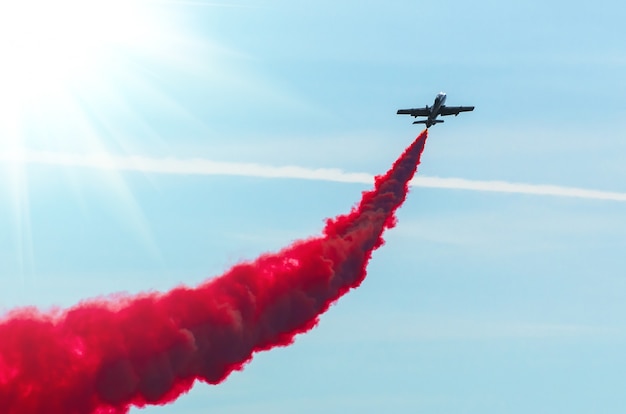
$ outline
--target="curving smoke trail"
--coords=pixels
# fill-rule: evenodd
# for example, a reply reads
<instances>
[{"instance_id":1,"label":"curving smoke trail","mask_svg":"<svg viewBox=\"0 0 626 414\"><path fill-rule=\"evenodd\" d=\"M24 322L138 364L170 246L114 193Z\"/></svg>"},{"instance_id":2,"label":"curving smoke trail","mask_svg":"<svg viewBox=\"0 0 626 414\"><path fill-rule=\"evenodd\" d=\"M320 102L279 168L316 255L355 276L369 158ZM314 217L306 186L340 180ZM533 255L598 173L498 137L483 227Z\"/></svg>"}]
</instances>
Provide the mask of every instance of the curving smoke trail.
<instances>
[{"instance_id":1,"label":"curving smoke trail","mask_svg":"<svg viewBox=\"0 0 626 414\"><path fill-rule=\"evenodd\" d=\"M33 309L21 309L10 313L0 324L0 412L8 414L53 413L75 414L92 413L127 413L130 407L169 403L190 389L196 380L217 384L250 361L255 352L292 344L295 335L308 331L317 324L319 315L340 297L363 281L372 251L383 244L382 233L395 225L395 212L406 198L409 181L415 173L427 136L424 130L385 175L376 178L375 189L364 193L361 201L349 214L327 220L322 236L298 242L277 253L264 255L252 262L237 265L221 276L210 280L195 288L179 287L162 294L150 294L85 302L65 311L43 313Z\"/></svg>"}]
</instances>

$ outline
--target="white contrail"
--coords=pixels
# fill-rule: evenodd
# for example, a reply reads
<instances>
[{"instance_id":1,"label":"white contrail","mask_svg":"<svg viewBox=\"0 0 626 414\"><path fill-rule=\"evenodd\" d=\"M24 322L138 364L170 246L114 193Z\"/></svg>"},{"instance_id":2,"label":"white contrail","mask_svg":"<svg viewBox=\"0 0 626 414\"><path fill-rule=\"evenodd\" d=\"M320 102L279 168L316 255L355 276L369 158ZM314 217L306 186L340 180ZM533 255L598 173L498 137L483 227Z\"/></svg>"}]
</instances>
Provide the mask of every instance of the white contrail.
<instances>
[{"instance_id":1,"label":"white contrail","mask_svg":"<svg viewBox=\"0 0 626 414\"><path fill-rule=\"evenodd\" d=\"M373 175L365 173L355 173L345 172L339 169L314 169L295 166L278 167L251 163L219 162L203 159L152 158L141 156L115 156L107 154L84 155L46 152L25 152L23 153L0 153L0 161L9 162L68 166L121 171L133 171L150 173L190 175L225 175L270 178L284 178L369 184L373 183ZM482 181L457 178L447 178L418 176L411 181L411 185L422 187L507 193L558 196L601 200L626 201L626 193L601 191L572 187L518 183L499 181Z\"/></svg>"},{"instance_id":2,"label":"white contrail","mask_svg":"<svg viewBox=\"0 0 626 414\"><path fill-rule=\"evenodd\" d=\"M488 181L470 180L459 178L417 177L411 181L412 185L423 187L456 189L491 192L512 193L580 198L601 200L626 201L626 193L602 191L572 187L549 185L518 183L513 183L501 181Z\"/></svg>"},{"instance_id":3,"label":"white contrail","mask_svg":"<svg viewBox=\"0 0 626 414\"><path fill-rule=\"evenodd\" d=\"M223 2L217 2L197 0L150 0L152 3L161 4L181 5L200 6L210 7L229 8L259 8L259 6L248 5L231 3Z\"/></svg>"}]
</instances>

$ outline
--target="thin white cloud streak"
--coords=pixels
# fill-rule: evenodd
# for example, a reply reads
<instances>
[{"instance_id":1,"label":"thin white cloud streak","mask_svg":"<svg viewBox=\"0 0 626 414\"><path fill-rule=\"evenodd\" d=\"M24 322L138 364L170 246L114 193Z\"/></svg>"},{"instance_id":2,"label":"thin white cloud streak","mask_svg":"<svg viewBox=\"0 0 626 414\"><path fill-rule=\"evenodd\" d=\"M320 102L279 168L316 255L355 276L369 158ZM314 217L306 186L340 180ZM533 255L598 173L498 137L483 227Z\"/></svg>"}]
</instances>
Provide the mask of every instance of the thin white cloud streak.
<instances>
[{"instance_id":1,"label":"thin white cloud streak","mask_svg":"<svg viewBox=\"0 0 626 414\"><path fill-rule=\"evenodd\" d=\"M534 195L542 195L562 197L569 197L602 200L621 201L626 201L626 193L601 191L574 187L568 187L552 185L517 183L499 181L486 181L470 180L459 178L418 177L413 180L411 184L415 186L437 188L469 190L474 191L527 194Z\"/></svg>"},{"instance_id":2,"label":"thin white cloud streak","mask_svg":"<svg viewBox=\"0 0 626 414\"><path fill-rule=\"evenodd\" d=\"M151 3L160 4L182 5L199 6L211 7L228 8L259 8L259 6L248 5L240 4L234 4L222 2L217 2L197 0L150 0Z\"/></svg>"},{"instance_id":3,"label":"thin white cloud streak","mask_svg":"<svg viewBox=\"0 0 626 414\"><path fill-rule=\"evenodd\" d=\"M152 158L141 156L116 156L108 154L85 155L47 152L21 152L19 153L0 153L0 161L11 163L21 163L66 166L118 171L133 171L147 173L189 175L216 175L295 179L352 183L373 184L373 175L365 173L355 173L345 172L339 169L314 169L295 166L278 167L251 163L219 162L203 159ZM601 191L572 187L491 181L470 180L461 178L446 178L418 176L411 181L411 186L459 190L537 195L616 201L626 202L626 193Z\"/></svg>"}]
</instances>

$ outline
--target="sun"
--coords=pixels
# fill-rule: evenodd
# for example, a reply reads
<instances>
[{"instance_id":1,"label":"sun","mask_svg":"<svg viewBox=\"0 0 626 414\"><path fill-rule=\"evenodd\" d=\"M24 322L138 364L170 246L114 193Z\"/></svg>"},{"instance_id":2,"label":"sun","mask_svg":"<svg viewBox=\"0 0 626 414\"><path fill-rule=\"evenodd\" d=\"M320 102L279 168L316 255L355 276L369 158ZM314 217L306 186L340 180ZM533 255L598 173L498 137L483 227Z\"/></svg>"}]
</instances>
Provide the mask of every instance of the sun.
<instances>
[{"instance_id":1,"label":"sun","mask_svg":"<svg viewBox=\"0 0 626 414\"><path fill-rule=\"evenodd\" d=\"M215 3L169 0L0 0L0 197L7 195L11 206L17 258L24 276L35 264L30 216L30 194L39 190L27 179L38 154L69 154L75 157L113 153L132 154L139 148L170 147L158 129L158 125L173 125L184 121L205 132L203 121L194 116L181 101L188 98L187 89L177 87L181 84L241 85L242 78L232 62L241 56L211 39L203 29L193 24L197 7L216 7ZM106 183L98 190L111 192L112 207L150 253L158 251L153 242L150 229L132 191L119 171L109 170L101 174ZM71 186L81 176L80 169L65 165L61 167ZM247 82L253 88L259 82Z\"/></svg>"},{"instance_id":2,"label":"sun","mask_svg":"<svg viewBox=\"0 0 626 414\"><path fill-rule=\"evenodd\" d=\"M157 32L157 22L150 19L151 15L143 2L128 0L54 0L9 0L0 2L0 104L0 132L2 139L1 148L16 151L22 146L24 117L36 107L58 109L75 98L76 93L105 78L111 63L119 60L119 56L147 48Z\"/></svg>"},{"instance_id":3,"label":"sun","mask_svg":"<svg viewBox=\"0 0 626 414\"><path fill-rule=\"evenodd\" d=\"M139 117L132 113L132 105L125 105L124 97L132 92L133 85L125 80L142 77L133 72L139 62L148 61L165 64L172 61L173 39L184 39L183 31L173 23L171 10L155 7L156 2L147 0L1 0L0 8L0 191L6 191L11 199L14 216L14 231L21 263L27 263L31 257L28 177L25 159L29 150L62 150L84 152L101 152L107 148L105 136L113 135L101 125L114 129L110 108L127 108L126 118ZM118 200L125 204L128 215L133 220L141 222L143 216L120 174L111 171L108 178Z\"/></svg>"},{"instance_id":4,"label":"sun","mask_svg":"<svg viewBox=\"0 0 626 414\"><path fill-rule=\"evenodd\" d=\"M112 0L105 1L71 0L41 1L37 0L21 0L0 2L0 54L3 64L0 69L3 90L4 101L11 99L19 103L42 96L55 89L65 87L98 69L110 54L125 48L139 47L149 39L150 24L140 12L140 2Z\"/></svg>"}]
</instances>

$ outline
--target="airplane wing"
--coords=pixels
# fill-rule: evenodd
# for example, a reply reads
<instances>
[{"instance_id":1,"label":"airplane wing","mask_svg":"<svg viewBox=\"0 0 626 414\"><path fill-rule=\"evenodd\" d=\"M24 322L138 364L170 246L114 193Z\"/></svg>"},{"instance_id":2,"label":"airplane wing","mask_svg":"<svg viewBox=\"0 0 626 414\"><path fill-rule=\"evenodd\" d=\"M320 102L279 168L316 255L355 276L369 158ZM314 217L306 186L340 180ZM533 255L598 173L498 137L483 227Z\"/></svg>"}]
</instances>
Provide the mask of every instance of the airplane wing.
<instances>
[{"instance_id":1,"label":"airplane wing","mask_svg":"<svg viewBox=\"0 0 626 414\"><path fill-rule=\"evenodd\" d=\"M474 110L474 106L442 106L439 111L439 115L443 116L452 115L457 115L461 112L465 112L472 111Z\"/></svg>"},{"instance_id":2,"label":"airplane wing","mask_svg":"<svg viewBox=\"0 0 626 414\"><path fill-rule=\"evenodd\" d=\"M400 109L397 112L397 114L406 114L410 115L414 117L421 116L429 116L430 114L430 108L426 107L424 108Z\"/></svg>"}]
</instances>

